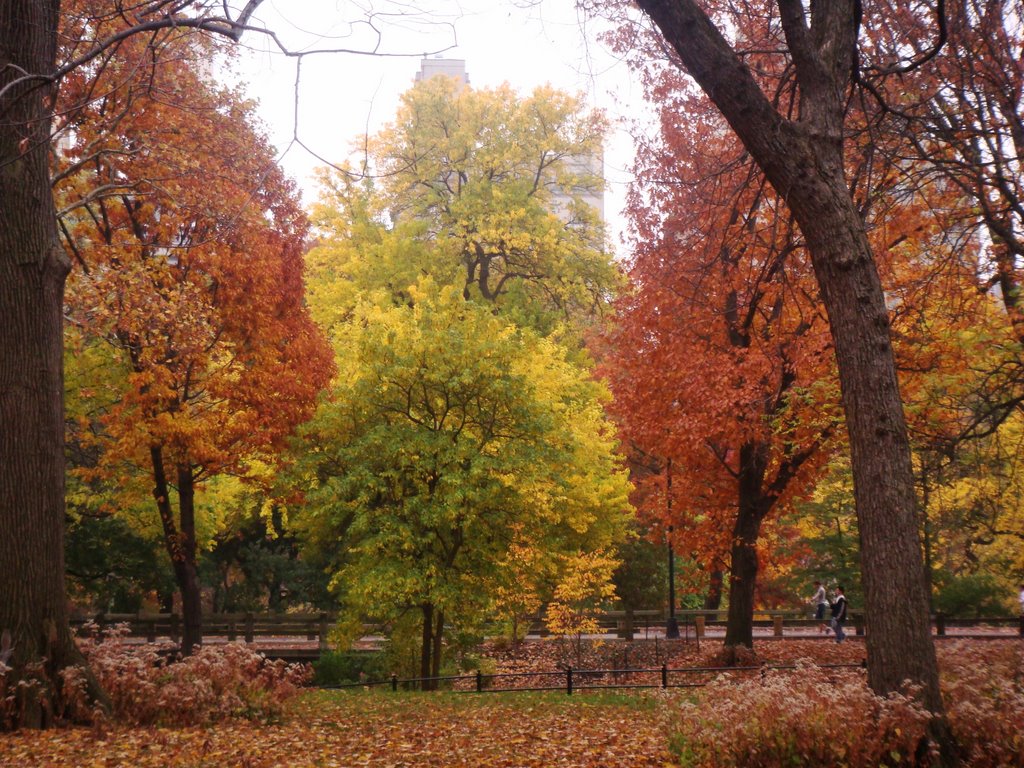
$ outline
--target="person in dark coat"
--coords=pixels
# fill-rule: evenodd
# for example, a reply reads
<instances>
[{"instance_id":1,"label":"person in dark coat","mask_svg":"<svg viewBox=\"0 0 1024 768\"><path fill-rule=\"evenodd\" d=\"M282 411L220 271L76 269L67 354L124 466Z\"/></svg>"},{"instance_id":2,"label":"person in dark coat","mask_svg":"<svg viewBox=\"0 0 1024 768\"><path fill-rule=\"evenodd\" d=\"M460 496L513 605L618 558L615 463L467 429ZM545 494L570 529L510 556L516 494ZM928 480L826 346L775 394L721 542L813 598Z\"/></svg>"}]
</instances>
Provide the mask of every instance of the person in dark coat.
<instances>
[{"instance_id":1,"label":"person in dark coat","mask_svg":"<svg viewBox=\"0 0 1024 768\"><path fill-rule=\"evenodd\" d=\"M843 628L847 617L848 607L843 588L840 584L835 587L835 596L832 602L831 613L831 626L834 631L837 643L842 643L846 636Z\"/></svg>"}]
</instances>

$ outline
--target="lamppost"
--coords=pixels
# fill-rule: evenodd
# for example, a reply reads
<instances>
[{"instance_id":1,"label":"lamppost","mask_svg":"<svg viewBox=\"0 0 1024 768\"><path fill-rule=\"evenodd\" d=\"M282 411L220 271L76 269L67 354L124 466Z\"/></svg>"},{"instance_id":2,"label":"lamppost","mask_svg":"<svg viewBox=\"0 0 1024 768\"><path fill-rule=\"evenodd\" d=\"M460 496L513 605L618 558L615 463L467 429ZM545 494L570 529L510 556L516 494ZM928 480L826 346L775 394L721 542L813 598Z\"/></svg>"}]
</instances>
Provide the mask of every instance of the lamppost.
<instances>
[{"instance_id":1,"label":"lamppost","mask_svg":"<svg viewBox=\"0 0 1024 768\"><path fill-rule=\"evenodd\" d=\"M669 615L666 626L666 639L678 639L680 636L678 623L675 612L674 554L672 540L673 526L669 523L668 530L668 581ZM668 519L671 520L672 492L671 458L667 458L666 468L666 508Z\"/></svg>"}]
</instances>

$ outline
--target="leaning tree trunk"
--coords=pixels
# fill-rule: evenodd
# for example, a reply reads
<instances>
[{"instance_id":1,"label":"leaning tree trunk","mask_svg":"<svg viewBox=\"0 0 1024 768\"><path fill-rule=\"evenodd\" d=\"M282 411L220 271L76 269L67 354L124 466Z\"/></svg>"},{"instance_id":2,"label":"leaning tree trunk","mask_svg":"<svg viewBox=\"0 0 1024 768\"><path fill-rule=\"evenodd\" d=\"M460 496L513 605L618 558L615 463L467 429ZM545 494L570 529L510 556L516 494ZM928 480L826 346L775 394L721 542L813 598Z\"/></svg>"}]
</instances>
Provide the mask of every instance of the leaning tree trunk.
<instances>
[{"instance_id":1,"label":"leaning tree trunk","mask_svg":"<svg viewBox=\"0 0 1024 768\"><path fill-rule=\"evenodd\" d=\"M778 6L800 94L798 119L783 117L761 89L748 68L695 0L637 0L637 4L650 16L689 73L714 102L792 212L804 236L830 323L849 436L861 546L867 639L869 683L881 695L900 689L906 680L921 685L921 702L940 717L933 721L933 732L948 757L950 744L939 687L936 657L931 638L908 440L897 382L885 298L864 226L845 181L843 162L845 108L851 73L855 72L859 0L832 0L810 4L779 0Z\"/></svg>"},{"instance_id":2,"label":"leaning tree trunk","mask_svg":"<svg viewBox=\"0 0 1024 768\"><path fill-rule=\"evenodd\" d=\"M57 239L55 214L48 173L53 83L26 77L19 86L11 83L29 73L48 73L54 70L59 3L0 0L0 343L0 629L11 632L13 679L25 675L28 667L42 663L40 671L27 673L38 680L35 686L18 688L21 725L44 726L60 701L58 674L62 668L81 661L69 630L63 554L64 496L62 329L63 290L69 264Z\"/></svg>"}]
</instances>

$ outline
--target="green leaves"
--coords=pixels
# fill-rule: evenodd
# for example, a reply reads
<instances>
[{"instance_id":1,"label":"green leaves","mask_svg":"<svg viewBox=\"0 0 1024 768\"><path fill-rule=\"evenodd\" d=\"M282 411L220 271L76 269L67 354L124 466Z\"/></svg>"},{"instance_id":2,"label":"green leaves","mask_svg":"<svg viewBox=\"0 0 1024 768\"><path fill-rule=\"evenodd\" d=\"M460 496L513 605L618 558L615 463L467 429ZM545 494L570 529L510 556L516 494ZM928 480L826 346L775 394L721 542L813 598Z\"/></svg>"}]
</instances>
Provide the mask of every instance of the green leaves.
<instances>
[{"instance_id":1,"label":"green leaves","mask_svg":"<svg viewBox=\"0 0 1024 768\"><path fill-rule=\"evenodd\" d=\"M298 470L311 487L298 525L325 549L332 538L344 551L336 560L335 586L350 606L381 616L424 603L435 605L449 616L472 620L512 587L530 590L515 562L525 545L550 563L533 569L532 579L541 579L553 566L556 553L607 547L621 538L628 515L628 485L599 405L606 393L555 344L507 323L483 306L464 300L458 290L424 279L410 289L413 306L382 306L364 301L336 334L340 373L331 397L307 426L297 450Z\"/></svg>"}]
</instances>

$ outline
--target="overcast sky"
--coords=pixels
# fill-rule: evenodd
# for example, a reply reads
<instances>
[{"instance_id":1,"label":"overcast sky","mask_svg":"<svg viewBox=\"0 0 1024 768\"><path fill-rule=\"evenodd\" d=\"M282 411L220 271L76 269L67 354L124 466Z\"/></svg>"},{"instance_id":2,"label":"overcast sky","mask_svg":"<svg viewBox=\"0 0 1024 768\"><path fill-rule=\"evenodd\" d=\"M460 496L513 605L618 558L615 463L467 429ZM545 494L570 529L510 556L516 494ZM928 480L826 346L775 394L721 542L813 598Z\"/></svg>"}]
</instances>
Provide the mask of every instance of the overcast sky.
<instances>
[{"instance_id":1,"label":"overcast sky","mask_svg":"<svg viewBox=\"0 0 1024 768\"><path fill-rule=\"evenodd\" d=\"M267 122L274 145L283 152L282 165L301 184L306 201L315 200L315 187L310 177L314 168L323 164L315 155L337 162L368 129L371 134L393 118L400 94L412 85L423 53L465 60L471 86L485 89L506 81L523 94L544 83L585 96L589 104L604 110L615 125L622 117L635 115L641 101L639 85L634 84L624 63L616 59L598 39L600 25L578 16L572 0L543 0L525 8L522 0L418 0L415 4L373 1L375 10L393 15L377 16L378 38L366 24L352 24L363 15L358 4L337 0L267 0L251 23L274 31L290 50L352 49L366 52L376 46L386 57L340 53L319 54L303 58L296 119L296 60L277 53L275 44L265 36L249 32L243 39L246 48L240 73L252 97L259 99L261 117ZM605 149L606 215L618 247L626 168L632 161L632 143L623 127L610 133ZM292 141L294 130L308 150Z\"/></svg>"}]
</instances>

